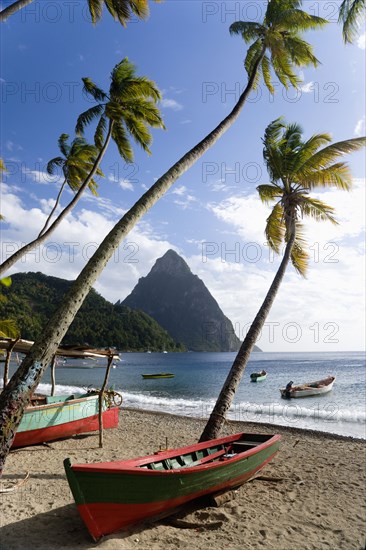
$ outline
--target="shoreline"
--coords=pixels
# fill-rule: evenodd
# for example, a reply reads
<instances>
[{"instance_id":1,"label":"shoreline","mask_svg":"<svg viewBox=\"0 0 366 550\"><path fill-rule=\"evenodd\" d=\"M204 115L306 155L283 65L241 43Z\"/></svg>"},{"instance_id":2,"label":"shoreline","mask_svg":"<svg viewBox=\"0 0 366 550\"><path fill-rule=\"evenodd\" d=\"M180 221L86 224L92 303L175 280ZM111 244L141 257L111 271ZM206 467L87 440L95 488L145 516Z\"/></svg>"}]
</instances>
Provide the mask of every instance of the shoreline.
<instances>
[{"instance_id":1,"label":"shoreline","mask_svg":"<svg viewBox=\"0 0 366 550\"><path fill-rule=\"evenodd\" d=\"M19 550L25 548L44 550L78 549L127 550L144 547L150 550L195 548L199 550L229 548L233 550L243 549L305 550L362 550L366 539L366 509L365 502L366 468L365 463L366 441L332 434L289 427L231 420L226 422L222 435L243 431L281 434L282 440L279 453L262 471L263 479L249 481L236 490L232 499L219 507L189 508L177 516L153 523L141 525L105 537L97 546L91 539L79 516L68 486L63 468L63 458L70 457L72 463L124 459L151 454L167 443L170 449L196 442L207 420L150 411L123 408L120 412L119 428L104 431L104 449L98 449L98 433L81 435L44 445L13 450L8 457L0 485L5 486L23 479L29 470L30 479L15 492L1 494L0 531L0 550Z\"/></svg>"},{"instance_id":2,"label":"shoreline","mask_svg":"<svg viewBox=\"0 0 366 550\"><path fill-rule=\"evenodd\" d=\"M315 437L318 435L322 438L338 439L342 440L358 442L366 442L366 438L342 435L336 433L319 430L315 430L308 428L297 428L290 426L285 426L280 424L264 423L252 421L245 421L228 419L226 422L232 424L249 425L255 427L255 429L259 429L263 426L271 431L277 430L291 433L301 435L302 432ZM180 415L163 411L159 412L147 409L141 409L133 407L125 407L123 410L146 413L146 414L166 416L171 416L179 418L183 418L189 420L198 420L206 423L209 418L196 417L185 415Z\"/></svg>"}]
</instances>

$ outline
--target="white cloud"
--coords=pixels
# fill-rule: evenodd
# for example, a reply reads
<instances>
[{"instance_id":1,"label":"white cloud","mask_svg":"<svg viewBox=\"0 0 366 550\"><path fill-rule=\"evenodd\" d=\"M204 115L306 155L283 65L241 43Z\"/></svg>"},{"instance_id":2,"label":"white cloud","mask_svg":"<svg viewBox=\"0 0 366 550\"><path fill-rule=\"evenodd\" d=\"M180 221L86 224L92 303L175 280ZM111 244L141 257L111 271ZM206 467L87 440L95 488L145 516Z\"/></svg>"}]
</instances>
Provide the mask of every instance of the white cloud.
<instances>
[{"instance_id":1,"label":"white cloud","mask_svg":"<svg viewBox=\"0 0 366 550\"><path fill-rule=\"evenodd\" d=\"M133 191L134 189L133 185L132 184L129 180L123 179L119 181L119 186L124 190L128 190Z\"/></svg>"},{"instance_id":2,"label":"white cloud","mask_svg":"<svg viewBox=\"0 0 366 550\"><path fill-rule=\"evenodd\" d=\"M354 134L359 137L364 136L366 132L366 115L365 115L360 119L359 119L356 125L354 130Z\"/></svg>"},{"instance_id":3,"label":"white cloud","mask_svg":"<svg viewBox=\"0 0 366 550\"><path fill-rule=\"evenodd\" d=\"M175 194L181 196L185 194L187 190L185 186L179 186L181 187L177 187L172 190L172 194Z\"/></svg>"},{"instance_id":4,"label":"white cloud","mask_svg":"<svg viewBox=\"0 0 366 550\"><path fill-rule=\"evenodd\" d=\"M360 35L357 41L357 45L360 49L365 50L366 48L366 32L364 32L364 33Z\"/></svg>"},{"instance_id":5,"label":"white cloud","mask_svg":"<svg viewBox=\"0 0 366 550\"><path fill-rule=\"evenodd\" d=\"M310 82L303 84L300 89L304 93L311 93L314 89L314 83L315 82L311 81Z\"/></svg>"},{"instance_id":6,"label":"white cloud","mask_svg":"<svg viewBox=\"0 0 366 550\"><path fill-rule=\"evenodd\" d=\"M289 267L258 344L268 351L281 350L295 351L311 349L329 351L359 349L364 339L365 302L364 277L365 179L356 179L351 193L329 190L315 195L335 208L339 226L324 222L316 223L309 219L304 222L310 255L308 276L305 280ZM188 260L189 265L194 264L197 274L201 276L227 316L231 319L241 337L256 314L268 290L281 259L271 254L263 244L265 240L263 230L269 209L254 195L232 197L219 204L209 205L209 209L232 230L217 243L201 243L202 254Z\"/></svg>"},{"instance_id":7,"label":"white cloud","mask_svg":"<svg viewBox=\"0 0 366 550\"><path fill-rule=\"evenodd\" d=\"M175 100L173 99L164 99L166 98L162 99L160 103L163 108L170 109L174 111L179 111L183 109L183 106Z\"/></svg>"},{"instance_id":8,"label":"white cloud","mask_svg":"<svg viewBox=\"0 0 366 550\"><path fill-rule=\"evenodd\" d=\"M62 183L63 179L63 176L59 175L51 175L46 172L39 170L31 170L26 168L22 170L24 174L32 178L32 180L36 183L43 184L58 183Z\"/></svg>"},{"instance_id":9,"label":"white cloud","mask_svg":"<svg viewBox=\"0 0 366 550\"><path fill-rule=\"evenodd\" d=\"M33 271L40 271L46 274L68 279L75 279L105 236L114 226L120 216L106 217L103 212L85 208L71 213L54 232L48 242L28 254L11 269L9 273ZM96 283L95 288L107 299L113 302L126 297L137 283L139 278L147 274L158 257L162 256L169 248L175 248L173 244L155 233L148 223L142 221L132 229L127 237L113 255L104 271ZM45 221L51 202L46 200L40 201L46 213L39 208L28 209L14 192L14 187L2 183L2 212L6 219L6 226L2 227L2 258L4 259L21 246L35 238ZM102 200L105 206L109 203L108 199L99 198L98 201Z\"/></svg>"}]
</instances>

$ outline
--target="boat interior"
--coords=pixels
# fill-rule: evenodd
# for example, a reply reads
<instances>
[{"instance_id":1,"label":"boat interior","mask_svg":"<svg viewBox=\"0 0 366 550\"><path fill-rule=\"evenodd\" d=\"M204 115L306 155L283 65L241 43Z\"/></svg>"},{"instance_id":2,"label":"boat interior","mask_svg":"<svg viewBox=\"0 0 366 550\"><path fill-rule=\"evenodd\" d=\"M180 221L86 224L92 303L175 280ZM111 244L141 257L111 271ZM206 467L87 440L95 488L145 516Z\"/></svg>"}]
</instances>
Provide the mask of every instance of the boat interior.
<instances>
[{"instance_id":1,"label":"boat interior","mask_svg":"<svg viewBox=\"0 0 366 550\"><path fill-rule=\"evenodd\" d=\"M40 394L32 394L30 405L33 406L46 405L56 403L64 402L83 397L88 394L79 394L73 395L75 394L59 395L51 396Z\"/></svg>"},{"instance_id":2,"label":"boat interior","mask_svg":"<svg viewBox=\"0 0 366 550\"><path fill-rule=\"evenodd\" d=\"M204 448L180 455L159 460L158 458L150 463L141 465L140 468L160 471L187 468L220 461L233 457L240 453L244 453L254 448L270 439L273 435L252 434L248 434L248 436L234 441Z\"/></svg>"}]
</instances>

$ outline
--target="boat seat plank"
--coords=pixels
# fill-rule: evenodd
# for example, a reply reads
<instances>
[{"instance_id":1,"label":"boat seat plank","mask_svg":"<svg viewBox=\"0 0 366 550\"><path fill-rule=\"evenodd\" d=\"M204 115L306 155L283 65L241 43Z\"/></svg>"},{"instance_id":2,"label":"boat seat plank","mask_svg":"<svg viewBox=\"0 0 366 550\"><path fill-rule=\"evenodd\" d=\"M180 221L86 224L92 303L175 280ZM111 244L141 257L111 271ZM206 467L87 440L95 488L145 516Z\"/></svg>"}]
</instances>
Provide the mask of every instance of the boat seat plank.
<instances>
[{"instance_id":1,"label":"boat seat plank","mask_svg":"<svg viewBox=\"0 0 366 550\"><path fill-rule=\"evenodd\" d=\"M224 448L214 453L208 455L198 460L194 461L189 464L190 467L199 465L213 460L222 456L227 453L227 449Z\"/></svg>"},{"instance_id":2,"label":"boat seat plank","mask_svg":"<svg viewBox=\"0 0 366 550\"><path fill-rule=\"evenodd\" d=\"M235 441L234 444L236 446L253 446L251 447L257 446L263 442L253 441L248 441L242 440L244 441Z\"/></svg>"}]
</instances>

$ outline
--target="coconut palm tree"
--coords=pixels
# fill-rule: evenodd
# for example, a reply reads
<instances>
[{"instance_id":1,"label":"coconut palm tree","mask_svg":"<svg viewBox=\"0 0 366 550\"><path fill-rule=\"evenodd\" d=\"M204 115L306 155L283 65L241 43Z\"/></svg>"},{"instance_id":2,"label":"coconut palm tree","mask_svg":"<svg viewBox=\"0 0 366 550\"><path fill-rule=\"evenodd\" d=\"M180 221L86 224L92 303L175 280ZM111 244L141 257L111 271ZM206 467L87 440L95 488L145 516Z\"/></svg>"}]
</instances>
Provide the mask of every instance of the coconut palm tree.
<instances>
[{"instance_id":1,"label":"coconut palm tree","mask_svg":"<svg viewBox=\"0 0 366 550\"><path fill-rule=\"evenodd\" d=\"M250 93L257 85L262 73L264 81L270 92L274 93L271 75L271 68L282 84L287 88L291 86L297 87L300 81L295 72L296 68L310 65L317 66L319 62L315 56L311 46L299 36L302 31L323 27L328 22L321 18L310 15L299 9L301 0L272 0L268 4L263 24L239 21L230 26L230 34L240 34L246 43L251 43L246 56L245 65L248 76L248 82L231 113L212 131L168 170L148 192L150 208L170 187L173 183L201 157L226 131L237 119ZM87 124L97 119L99 120L95 134L95 143L101 150L97 165L98 166L112 135L121 155L128 162L132 157L132 151L125 138L125 128L148 152L148 147L144 145L144 140L149 141L149 137L146 132L146 121L152 126L163 126L154 105L145 99L142 89L147 85L146 94L156 100L160 97L156 87L153 91L149 82L142 78L137 80L126 59L113 70L109 96L89 78L83 78L85 92L98 103L79 116L76 128L77 134L82 134ZM40 245L62 220L57 219L33 244L31 248L24 247L16 252L0 265L0 274L6 271L27 252L36 245ZM72 201L61 214L63 218L77 202L88 183L84 182ZM141 97L132 99L135 106L131 106L131 98L126 95L128 89L133 95L135 87L141 90ZM123 101L135 111L126 110ZM131 72L132 81L127 88L127 82ZM139 117L141 107L145 121Z\"/></svg>"},{"instance_id":2,"label":"coconut palm tree","mask_svg":"<svg viewBox=\"0 0 366 550\"><path fill-rule=\"evenodd\" d=\"M305 30L321 28L327 23L324 19L310 15L299 9L301 0L272 0L268 4L263 24L240 22L240 26L230 28L233 34L240 33L245 42L252 41L252 45L248 51L245 64L248 75L247 84L238 101L227 117L210 133L179 160L161 177L154 184L118 222L105 238L95 253L81 272L43 332L10 381L6 389L0 396L0 419L5 427L0 429L0 474L24 410L28 403L31 395L40 380L54 353L92 286L121 242L142 217L174 183L188 169L217 141L238 117L250 93L258 81L258 72L262 71L266 86L271 85L270 76L271 65L285 86L297 86L298 82L295 72L296 67L319 64L310 45L300 38L300 33ZM92 83L84 80L84 84L97 101L104 101L104 93ZM103 121L103 109L90 112L90 120L99 115ZM90 121L85 113L80 122L80 130ZM104 130L102 121L98 126L97 137Z\"/></svg>"},{"instance_id":3,"label":"coconut palm tree","mask_svg":"<svg viewBox=\"0 0 366 550\"><path fill-rule=\"evenodd\" d=\"M49 218L37 238L16 251L0 265L0 274L6 271L28 252L45 241L74 207L80 199L87 187L95 192L94 174L101 174L99 166L112 138L125 162L132 162L134 157L133 150L129 139L130 137L147 152L150 153L149 146L152 140L149 127L165 127L155 102L161 99L161 95L155 84L149 78L136 76L135 66L125 57L112 71L110 88L108 94L99 88L88 78L83 79L85 91L100 102L80 115L77 122L77 133L84 129L85 124L99 116L99 120L95 134L95 146L88 145L83 137L75 138L69 150L67 144L67 135L63 134L58 142L65 158L57 157L48 163L48 171L53 172L55 166L62 166L67 183L72 189L77 191L73 198L52 223L48 228Z\"/></svg>"},{"instance_id":4,"label":"coconut palm tree","mask_svg":"<svg viewBox=\"0 0 366 550\"><path fill-rule=\"evenodd\" d=\"M339 12L339 22L343 24L343 38L346 43L352 43L355 38L359 33L361 28L361 24L365 19L365 14L366 0L343 0Z\"/></svg>"},{"instance_id":5,"label":"coconut palm tree","mask_svg":"<svg viewBox=\"0 0 366 550\"><path fill-rule=\"evenodd\" d=\"M67 184L73 192L77 192L91 171L98 153L98 149L94 145L90 145L84 138L76 137L69 146L68 142L69 135L64 133L59 138L58 143L60 151L63 156L56 157L50 160L47 165L47 172L52 176L58 167L62 168L64 180L61 186L54 205L43 227L38 236L40 237L46 230L53 215L59 203L63 190ZM93 195L97 195L97 184L94 179L91 179L88 186ZM105 177L103 172L97 167L96 175Z\"/></svg>"},{"instance_id":6,"label":"coconut palm tree","mask_svg":"<svg viewBox=\"0 0 366 550\"><path fill-rule=\"evenodd\" d=\"M124 27L134 14L141 19L145 19L149 14L149 9L148 0L87 0L90 14L93 24L97 23L101 19L104 4L114 19L119 21ZM0 12L0 21L4 21L9 17L33 2L33 0L17 0L11 4ZM153 0L156 2L160 2L162 0Z\"/></svg>"},{"instance_id":7,"label":"coconut palm tree","mask_svg":"<svg viewBox=\"0 0 366 550\"><path fill-rule=\"evenodd\" d=\"M334 187L341 190L350 190L352 183L351 173L347 163L338 161L341 156L357 150L366 145L366 138L357 138L331 144L330 134L317 134L304 142L302 135L304 130L297 124L287 124L280 118L270 124L265 131L263 156L270 178L270 184L260 185L257 189L261 200L266 203L275 203L266 223L265 232L268 244L276 253L280 253L283 243L286 245L282 260L268 292L244 340L236 357L200 439L204 441L218 437L228 411L231 405L253 348L269 313L290 261L300 276L305 276L308 265L308 258L301 220L307 216L318 221L329 221L335 225L334 209L320 200L310 196L311 191L317 187Z\"/></svg>"}]
</instances>

